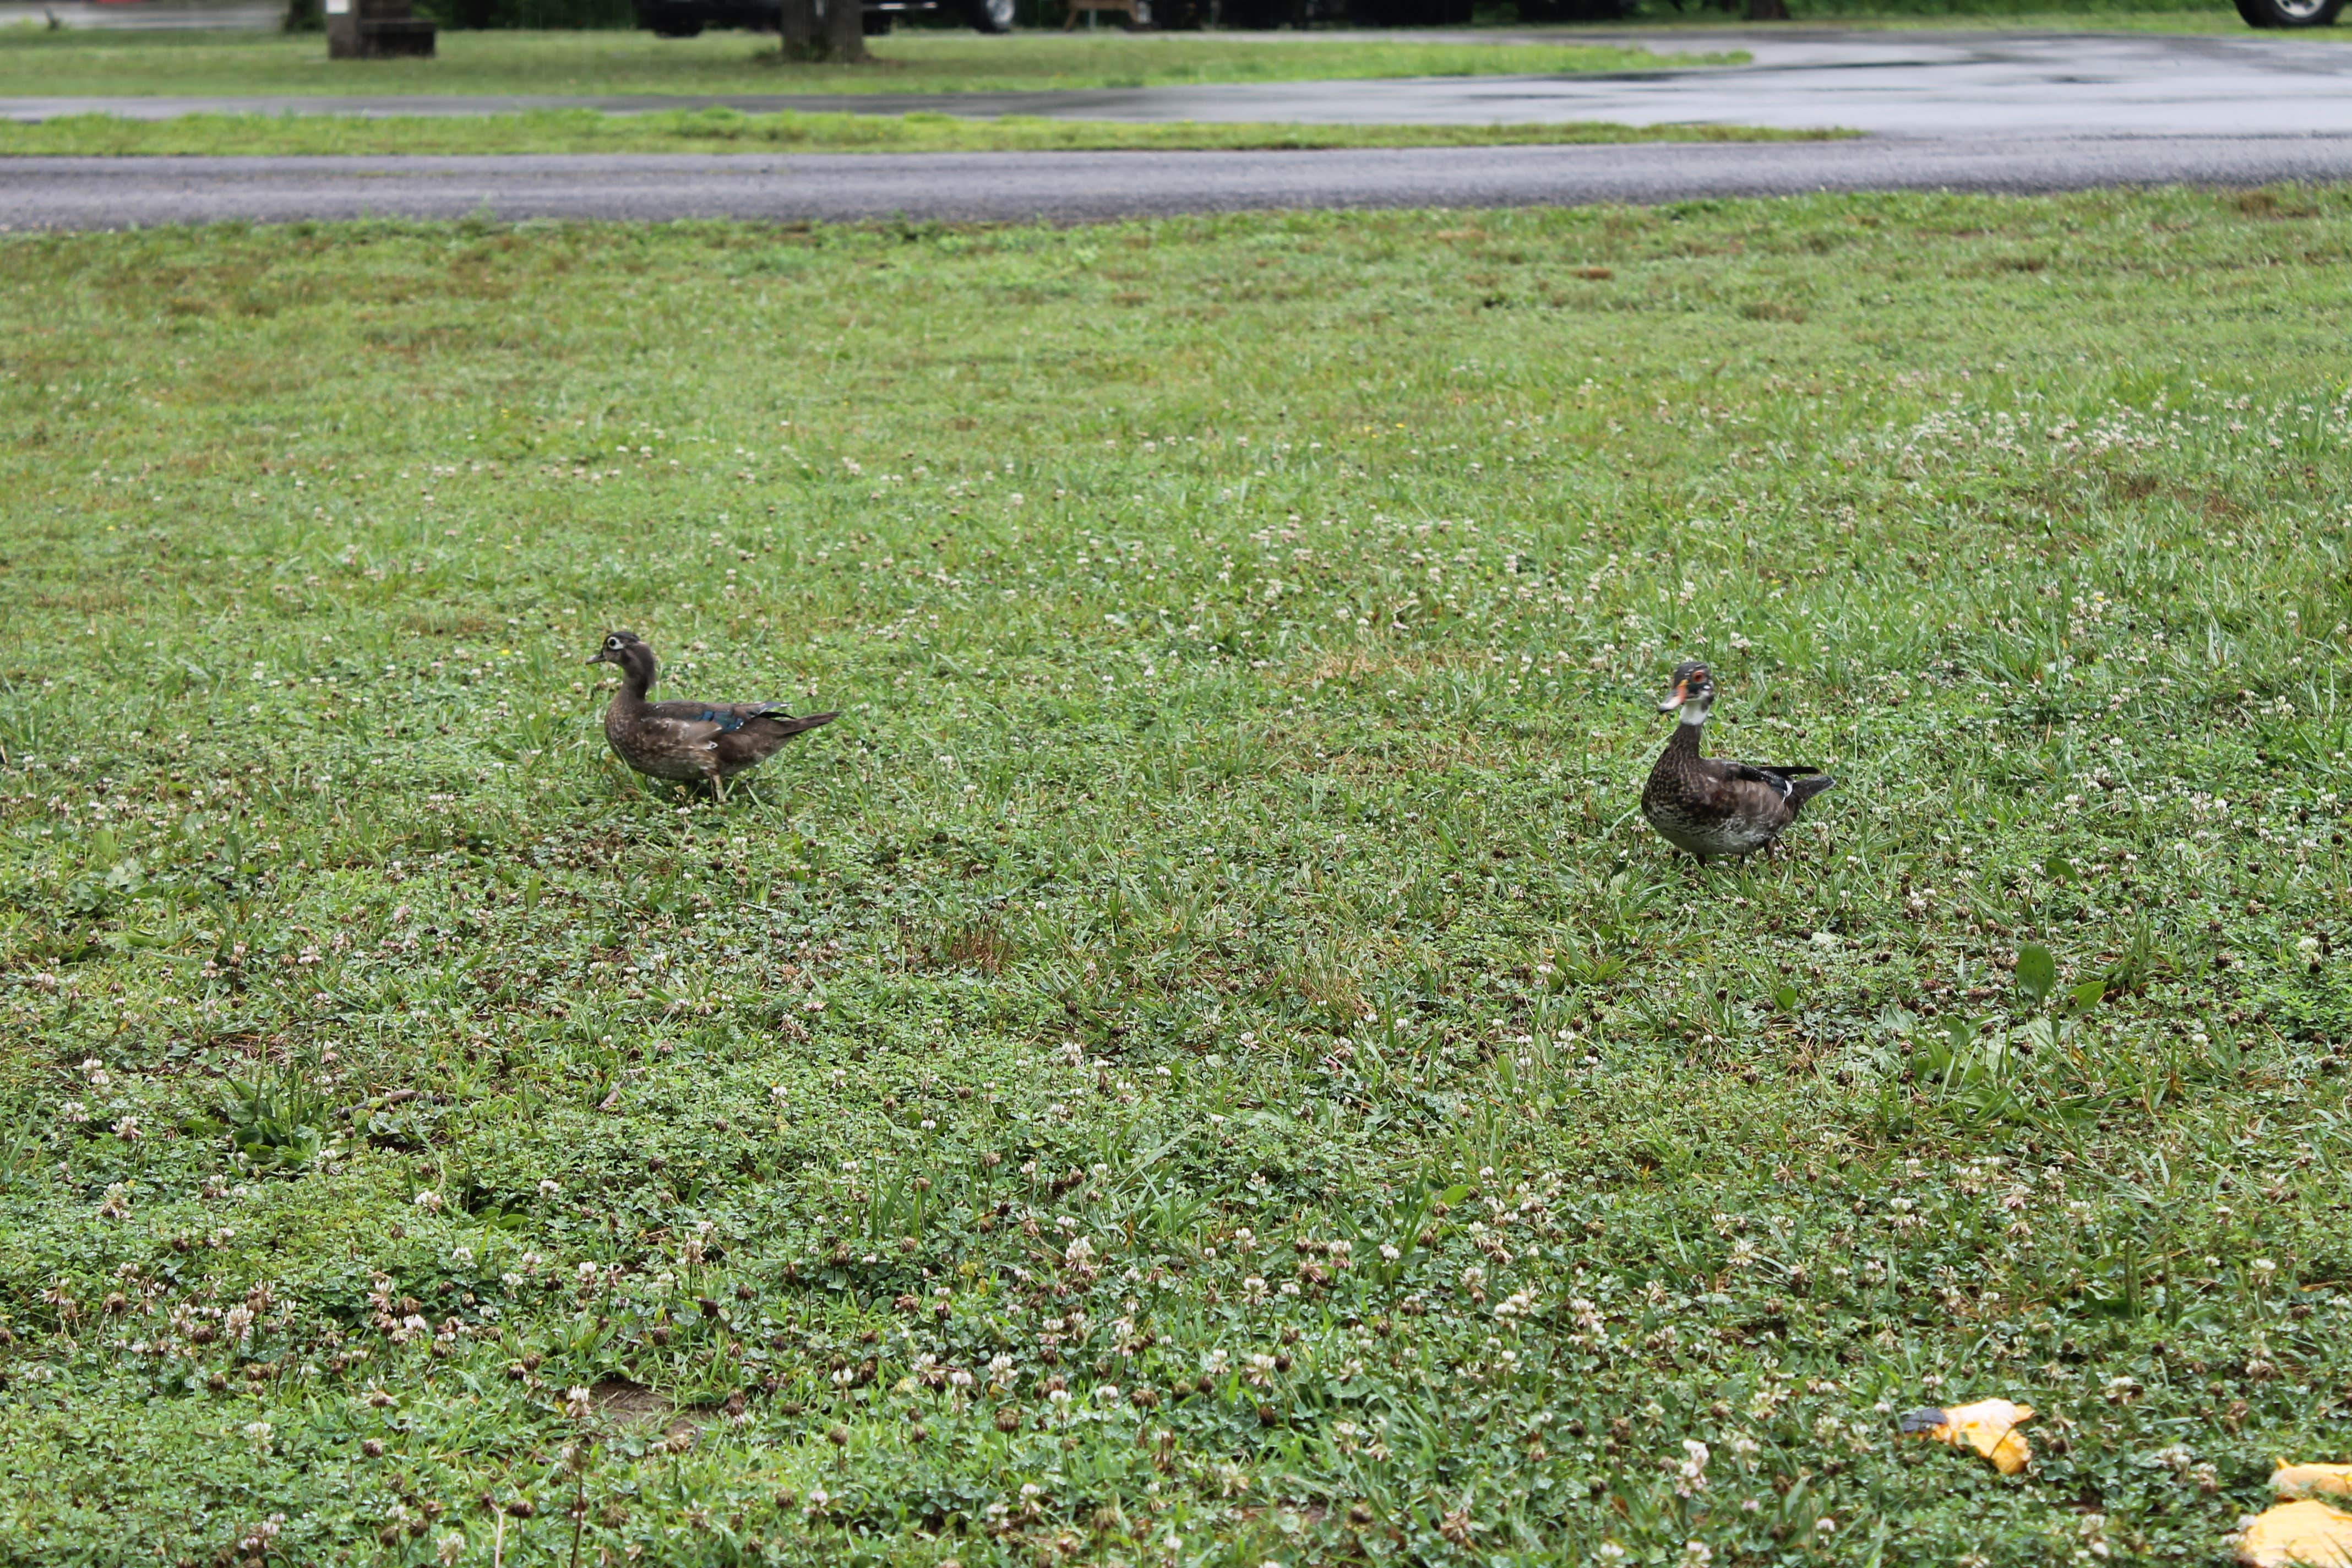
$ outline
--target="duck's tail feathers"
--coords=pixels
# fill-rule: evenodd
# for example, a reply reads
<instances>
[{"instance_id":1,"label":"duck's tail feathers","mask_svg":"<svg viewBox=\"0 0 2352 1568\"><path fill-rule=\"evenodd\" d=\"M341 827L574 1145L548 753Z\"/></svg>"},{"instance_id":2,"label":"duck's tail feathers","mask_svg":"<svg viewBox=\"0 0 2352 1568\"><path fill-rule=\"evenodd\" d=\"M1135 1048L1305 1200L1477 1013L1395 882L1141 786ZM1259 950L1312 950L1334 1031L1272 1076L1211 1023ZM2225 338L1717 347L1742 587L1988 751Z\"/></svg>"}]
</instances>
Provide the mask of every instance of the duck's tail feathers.
<instances>
[{"instance_id":1,"label":"duck's tail feathers","mask_svg":"<svg viewBox=\"0 0 2352 1568\"><path fill-rule=\"evenodd\" d=\"M1838 781L1830 775L1810 772L1791 779L1791 805L1800 808L1813 797L1832 788Z\"/></svg>"},{"instance_id":2,"label":"duck's tail feathers","mask_svg":"<svg viewBox=\"0 0 2352 1568\"><path fill-rule=\"evenodd\" d=\"M829 723L840 716L838 710L811 715L791 716L781 714L768 714L761 716L761 721L781 731L783 736L790 737Z\"/></svg>"}]
</instances>

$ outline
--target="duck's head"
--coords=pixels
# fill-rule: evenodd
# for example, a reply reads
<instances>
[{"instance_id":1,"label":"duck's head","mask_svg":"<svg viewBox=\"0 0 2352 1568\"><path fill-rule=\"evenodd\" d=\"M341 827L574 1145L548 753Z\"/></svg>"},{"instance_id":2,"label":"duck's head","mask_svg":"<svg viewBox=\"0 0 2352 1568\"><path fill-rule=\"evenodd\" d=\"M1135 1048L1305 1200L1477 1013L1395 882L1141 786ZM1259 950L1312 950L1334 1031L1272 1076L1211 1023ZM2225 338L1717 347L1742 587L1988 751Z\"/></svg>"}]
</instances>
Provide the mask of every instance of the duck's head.
<instances>
[{"instance_id":1,"label":"duck's head","mask_svg":"<svg viewBox=\"0 0 2352 1568\"><path fill-rule=\"evenodd\" d=\"M1715 688L1708 668L1701 661L1684 662L1675 671L1669 691L1658 702L1659 711L1669 712L1680 710L1683 723L1704 724L1715 695Z\"/></svg>"},{"instance_id":2,"label":"duck's head","mask_svg":"<svg viewBox=\"0 0 2352 1568\"><path fill-rule=\"evenodd\" d=\"M655 679L656 660L650 646L635 635L627 631L615 630L607 633L598 651L586 663L612 663L621 667L625 676L635 680L642 687L649 687Z\"/></svg>"}]
</instances>

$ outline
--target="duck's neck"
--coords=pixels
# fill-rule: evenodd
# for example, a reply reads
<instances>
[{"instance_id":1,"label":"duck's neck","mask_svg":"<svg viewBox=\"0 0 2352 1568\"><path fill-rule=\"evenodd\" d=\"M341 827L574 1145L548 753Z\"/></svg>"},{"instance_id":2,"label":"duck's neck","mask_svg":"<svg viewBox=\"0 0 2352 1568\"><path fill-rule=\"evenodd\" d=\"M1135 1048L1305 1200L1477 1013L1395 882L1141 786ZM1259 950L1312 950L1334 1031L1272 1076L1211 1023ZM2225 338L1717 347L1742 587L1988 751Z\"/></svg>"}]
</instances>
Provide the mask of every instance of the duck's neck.
<instances>
[{"instance_id":1,"label":"duck's neck","mask_svg":"<svg viewBox=\"0 0 2352 1568\"><path fill-rule=\"evenodd\" d=\"M631 707L645 705L656 674L656 663L649 654L627 659L622 666L623 683L621 690L615 697L615 702Z\"/></svg>"},{"instance_id":2,"label":"duck's neck","mask_svg":"<svg viewBox=\"0 0 2352 1568\"><path fill-rule=\"evenodd\" d=\"M1708 708L1706 704L1685 703L1680 712L1675 733L1669 743L1669 750L1679 750L1696 755L1699 752L1702 731L1708 717Z\"/></svg>"}]
</instances>

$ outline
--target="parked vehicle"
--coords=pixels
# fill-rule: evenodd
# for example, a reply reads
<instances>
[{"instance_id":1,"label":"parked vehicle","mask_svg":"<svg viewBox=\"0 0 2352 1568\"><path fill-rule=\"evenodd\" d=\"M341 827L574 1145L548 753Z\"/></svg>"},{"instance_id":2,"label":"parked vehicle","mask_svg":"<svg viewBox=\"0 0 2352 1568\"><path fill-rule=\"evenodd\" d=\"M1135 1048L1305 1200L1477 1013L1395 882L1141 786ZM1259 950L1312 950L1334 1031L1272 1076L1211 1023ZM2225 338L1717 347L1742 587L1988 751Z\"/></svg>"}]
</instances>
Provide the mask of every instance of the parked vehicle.
<instances>
[{"instance_id":1,"label":"parked vehicle","mask_svg":"<svg viewBox=\"0 0 2352 1568\"><path fill-rule=\"evenodd\" d=\"M1208 26L1256 30L1328 23L1381 27L1461 26L1472 22L1473 0L1149 0L1147 25L1158 31L1191 30ZM781 20L780 0L635 0L639 26L663 37L691 37L710 27L778 31ZM894 19L917 16L959 18L982 33L1003 33L1014 26L1016 0L865 0L865 30L869 36L887 32ZM1522 5L1568 7L1554 19L1597 19L1626 14L1633 0L1521 0ZM1061 13L1048 3L1030 21L1050 25ZM2268 4L2343 4L2345 0L2260 0Z\"/></svg>"},{"instance_id":2,"label":"parked vehicle","mask_svg":"<svg viewBox=\"0 0 2352 1568\"><path fill-rule=\"evenodd\" d=\"M1473 16L1472 0L1216 0L1213 17L1218 26L1246 29L1266 29L1328 22L1372 27L1455 26L1469 25ZM1155 15L1168 8L1163 5L1155 5Z\"/></svg>"},{"instance_id":3,"label":"parked vehicle","mask_svg":"<svg viewBox=\"0 0 2352 1568\"><path fill-rule=\"evenodd\" d=\"M693 37L708 28L735 28L771 32L782 30L782 6L778 0L636 0L637 25L661 37ZM1015 0L864 0L864 31L870 36L887 33L895 19L918 16L958 17L981 33L1003 34L1013 26Z\"/></svg>"},{"instance_id":4,"label":"parked vehicle","mask_svg":"<svg viewBox=\"0 0 2352 1568\"><path fill-rule=\"evenodd\" d=\"M2329 26L2335 24L2346 0L2236 0L2237 8L2245 23L2258 28L2294 28Z\"/></svg>"}]
</instances>

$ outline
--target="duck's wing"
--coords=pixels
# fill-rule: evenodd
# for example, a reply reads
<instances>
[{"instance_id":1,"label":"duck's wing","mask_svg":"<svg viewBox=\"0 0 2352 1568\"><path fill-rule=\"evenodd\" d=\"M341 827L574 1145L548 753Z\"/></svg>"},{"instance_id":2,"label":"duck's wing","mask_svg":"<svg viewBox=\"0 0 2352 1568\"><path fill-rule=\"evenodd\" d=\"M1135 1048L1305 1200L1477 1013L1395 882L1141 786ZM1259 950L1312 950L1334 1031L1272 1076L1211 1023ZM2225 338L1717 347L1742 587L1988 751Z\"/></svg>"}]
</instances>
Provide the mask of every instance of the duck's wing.
<instances>
[{"instance_id":1,"label":"duck's wing","mask_svg":"<svg viewBox=\"0 0 2352 1568\"><path fill-rule=\"evenodd\" d=\"M772 711L754 715L734 731L718 736L714 742L723 768L731 773L754 765L778 752L794 736L832 721L839 714L831 712L796 717Z\"/></svg>"},{"instance_id":2,"label":"duck's wing","mask_svg":"<svg viewBox=\"0 0 2352 1568\"><path fill-rule=\"evenodd\" d=\"M771 718L790 722L792 716L782 705L772 703L708 703L687 700L672 700L646 705L646 714L657 720L689 726L707 726L702 737L737 731L754 720Z\"/></svg>"},{"instance_id":3,"label":"duck's wing","mask_svg":"<svg viewBox=\"0 0 2352 1568\"><path fill-rule=\"evenodd\" d=\"M1739 780L1766 785L1785 797L1794 794L1796 781L1802 777L1818 773L1820 770L1804 766L1787 766L1738 763L1725 759L1726 765Z\"/></svg>"},{"instance_id":4,"label":"duck's wing","mask_svg":"<svg viewBox=\"0 0 2352 1568\"><path fill-rule=\"evenodd\" d=\"M751 730L775 735L780 739L791 737L830 722L839 717L838 710L796 717L784 712L779 708L754 716L758 721L750 726Z\"/></svg>"},{"instance_id":5,"label":"duck's wing","mask_svg":"<svg viewBox=\"0 0 2352 1568\"><path fill-rule=\"evenodd\" d=\"M1832 787L1835 781L1817 768L1809 766L1749 764L1726 762L1726 767L1736 771L1742 782L1762 784L1774 790L1788 805L1792 814L1812 797Z\"/></svg>"},{"instance_id":6,"label":"duck's wing","mask_svg":"<svg viewBox=\"0 0 2352 1568\"><path fill-rule=\"evenodd\" d=\"M1703 758L1699 768L1707 784L1714 809L1725 816L1770 820L1793 816L1796 784L1779 772L1724 758Z\"/></svg>"}]
</instances>

